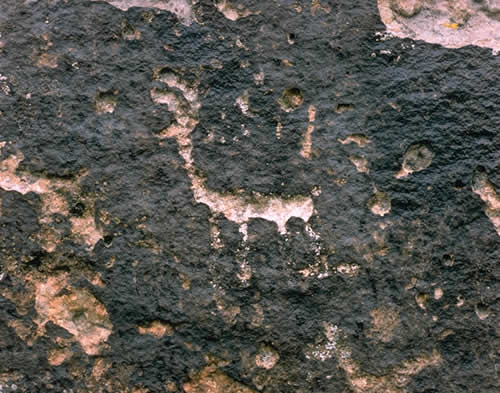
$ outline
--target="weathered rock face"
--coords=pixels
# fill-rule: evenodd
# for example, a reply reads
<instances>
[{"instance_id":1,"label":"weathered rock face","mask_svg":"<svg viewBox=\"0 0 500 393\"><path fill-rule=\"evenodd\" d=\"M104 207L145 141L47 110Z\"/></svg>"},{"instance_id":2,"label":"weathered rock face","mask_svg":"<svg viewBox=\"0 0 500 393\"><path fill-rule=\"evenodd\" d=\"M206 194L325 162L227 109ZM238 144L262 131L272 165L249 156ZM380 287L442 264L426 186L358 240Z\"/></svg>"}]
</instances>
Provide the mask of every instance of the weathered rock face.
<instances>
[{"instance_id":1,"label":"weathered rock face","mask_svg":"<svg viewBox=\"0 0 500 393\"><path fill-rule=\"evenodd\" d=\"M379 9L382 20L387 26L390 32L401 38L406 37L439 44L452 48L457 48L469 45L476 45L493 49L494 53L498 53L500 49L500 2L496 0L378 0Z\"/></svg>"},{"instance_id":2,"label":"weathered rock face","mask_svg":"<svg viewBox=\"0 0 500 393\"><path fill-rule=\"evenodd\" d=\"M370 393L493 392L498 390L500 211L499 187L500 59L491 53L500 47L496 1L348 1L70 0L4 0L0 8L0 392L94 392L280 393L333 392Z\"/></svg>"}]
</instances>

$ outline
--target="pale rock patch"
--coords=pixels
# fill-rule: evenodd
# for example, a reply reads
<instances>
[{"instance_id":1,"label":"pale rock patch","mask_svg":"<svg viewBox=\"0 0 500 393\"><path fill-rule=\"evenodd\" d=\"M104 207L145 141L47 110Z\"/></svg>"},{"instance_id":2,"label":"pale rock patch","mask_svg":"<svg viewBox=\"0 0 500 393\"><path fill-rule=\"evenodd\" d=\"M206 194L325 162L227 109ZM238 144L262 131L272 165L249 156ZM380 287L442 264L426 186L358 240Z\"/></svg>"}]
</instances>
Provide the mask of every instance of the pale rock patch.
<instances>
[{"instance_id":1,"label":"pale rock patch","mask_svg":"<svg viewBox=\"0 0 500 393\"><path fill-rule=\"evenodd\" d=\"M103 304L94 297L87 289L75 288L68 284L68 278L66 274L56 276L50 276L46 280L35 282L35 308L38 314L36 322L41 330L48 321L50 321L63 328L73 335L88 355L96 355L102 350L113 328L106 309ZM63 289L67 291L61 293Z\"/></svg>"},{"instance_id":2,"label":"pale rock patch","mask_svg":"<svg viewBox=\"0 0 500 393\"><path fill-rule=\"evenodd\" d=\"M180 22L185 25L189 26L193 21L192 2L189 0L91 0L94 1L104 1L121 10L126 11L130 8L134 7L151 8L170 12L176 15Z\"/></svg>"},{"instance_id":3,"label":"pale rock patch","mask_svg":"<svg viewBox=\"0 0 500 393\"><path fill-rule=\"evenodd\" d=\"M378 0L378 6L381 18L386 27L388 32L397 37L425 41L429 43L439 44L448 48L458 48L470 45L491 48L495 54L500 50L500 3L496 0L487 0L483 1L469 0Z\"/></svg>"}]
</instances>

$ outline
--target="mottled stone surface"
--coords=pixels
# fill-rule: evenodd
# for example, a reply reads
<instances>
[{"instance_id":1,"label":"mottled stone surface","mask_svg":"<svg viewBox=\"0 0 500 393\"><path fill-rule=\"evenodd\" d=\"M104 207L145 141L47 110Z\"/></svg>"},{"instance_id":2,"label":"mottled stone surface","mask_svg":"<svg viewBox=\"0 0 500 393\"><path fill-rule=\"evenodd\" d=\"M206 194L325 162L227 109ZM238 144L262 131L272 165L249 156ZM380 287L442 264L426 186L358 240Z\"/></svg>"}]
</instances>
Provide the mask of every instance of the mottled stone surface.
<instances>
[{"instance_id":1,"label":"mottled stone surface","mask_svg":"<svg viewBox=\"0 0 500 393\"><path fill-rule=\"evenodd\" d=\"M484 16L496 27L499 6L496 1L470 2L346 0L249 1L227 0L2 0L0 18L0 392L358 393L491 393L499 390L500 147L500 58L491 53L500 43L493 33L482 43L471 33Z\"/></svg>"}]
</instances>

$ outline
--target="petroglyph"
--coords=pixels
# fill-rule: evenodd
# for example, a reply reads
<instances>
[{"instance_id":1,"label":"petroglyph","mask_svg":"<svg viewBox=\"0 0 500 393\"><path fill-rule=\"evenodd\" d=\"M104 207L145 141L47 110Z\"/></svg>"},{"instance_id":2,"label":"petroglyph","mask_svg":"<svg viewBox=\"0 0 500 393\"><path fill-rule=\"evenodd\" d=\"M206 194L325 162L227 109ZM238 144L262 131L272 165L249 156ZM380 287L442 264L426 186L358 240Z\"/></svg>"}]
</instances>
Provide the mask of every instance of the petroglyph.
<instances>
[{"instance_id":1,"label":"petroglyph","mask_svg":"<svg viewBox=\"0 0 500 393\"><path fill-rule=\"evenodd\" d=\"M153 89L151 95L154 102L168 105L168 110L172 112L175 118L174 122L160 133L160 138L176 138L180 154L184 160L184 166L191 181L191 187L195 201L207 205L214 215L223 214L227 219L236 223L241 226L247 223L250 218L262 218L276 223L281 234L286 234L286 222L292 217L297 217L307 222L314 212L313 199L309 196L298 196L284 197L254 193L250 195L241 193L224 193L211 190L205 185L205 179L200 176L192 157L192 148L191 133L198 123L198 114L200 107L196 84L189 85L181 79L177 73L168 67L164 67L153 70L153 78L164 83L169 87L163 91L162 97L169 97L160 100L157 90ZM180 98L178 92L183 93Z\"/></svg>"},{"instance_id":2,"label":"petroglyph","mask_svg":"<svg viewBox=\"0 0 500 393\"><path fill-rule=\"evenodd\" d=\"M475 0L391 0L378 0L378 6L381 18L390 33L398 37L419 40L442 45L449 48L458 48L470 45L475 45L490 48L495 52L500 51L500 3L496 0L479 1Z\"/></svg>"}]
</instances>

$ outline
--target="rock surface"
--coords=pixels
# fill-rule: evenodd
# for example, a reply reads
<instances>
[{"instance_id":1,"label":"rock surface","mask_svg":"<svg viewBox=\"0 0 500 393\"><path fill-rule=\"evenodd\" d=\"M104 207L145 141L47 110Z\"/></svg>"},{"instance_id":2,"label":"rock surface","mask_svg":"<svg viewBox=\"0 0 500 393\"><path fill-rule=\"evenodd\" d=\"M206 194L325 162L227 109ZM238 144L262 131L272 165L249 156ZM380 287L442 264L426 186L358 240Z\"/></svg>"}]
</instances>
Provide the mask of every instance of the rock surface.
<instances>
[{"instance_id":1,"label":"rock surface","mask_svg":"<svg viewBox=\"0 0 500 393\"><path fill-rule=\"evenodd\" d=\"M356 393L491 393L499 390L499 355L500 149L500 59L491 52L500 48L497 25L500 7L495 1L297 0L250 1L227 0L3 0L0 15L0 392Z\"/></svg>"}]
</instances>

